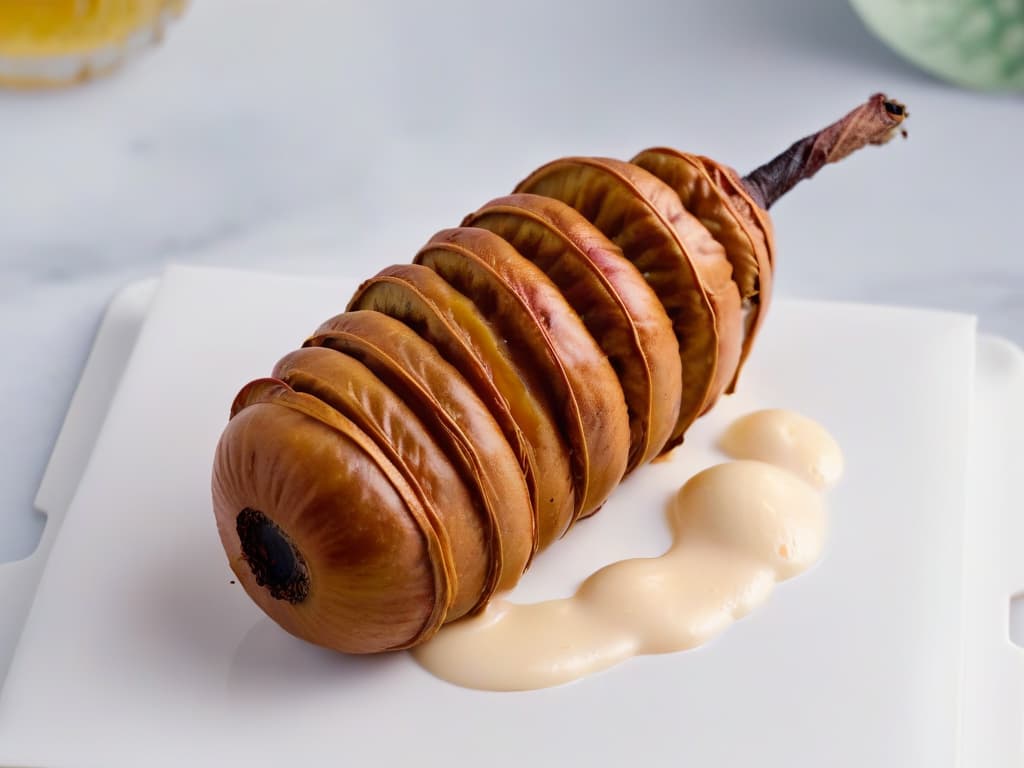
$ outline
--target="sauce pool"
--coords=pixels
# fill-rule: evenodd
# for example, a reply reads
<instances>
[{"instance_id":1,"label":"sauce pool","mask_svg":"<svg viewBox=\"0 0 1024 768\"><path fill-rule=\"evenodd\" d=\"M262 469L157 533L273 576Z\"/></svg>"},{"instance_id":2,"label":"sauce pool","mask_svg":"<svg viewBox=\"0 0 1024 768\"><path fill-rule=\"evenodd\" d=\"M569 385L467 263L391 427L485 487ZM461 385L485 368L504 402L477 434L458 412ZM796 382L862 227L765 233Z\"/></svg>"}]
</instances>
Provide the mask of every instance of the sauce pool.
<instances>
[{"instance_id":1,"label":"sauce pool","mask_svg":"<svg viewBox=\"0 0 1024 768\"><path fill-rule=\"evenodd\" d=\"M501 691L537 689L562 684L610 667L634 656L687 650L703 644L767 599L776 584L807 569L820 557L826 533L826 518L822 491L840 478L843 461L837 442L818 424L792 411L765 410L742 416L727 429L718 445L734 460L705 469L686 482L670 502L668 513L674 544L660 557L628 559L605 566L587 578L572 597L531 604L516 604L500 598L492 600L480 615L444 626L435 637L412 652L416 660L435 676L468 688Z\"/></svg>"}]
</instances>

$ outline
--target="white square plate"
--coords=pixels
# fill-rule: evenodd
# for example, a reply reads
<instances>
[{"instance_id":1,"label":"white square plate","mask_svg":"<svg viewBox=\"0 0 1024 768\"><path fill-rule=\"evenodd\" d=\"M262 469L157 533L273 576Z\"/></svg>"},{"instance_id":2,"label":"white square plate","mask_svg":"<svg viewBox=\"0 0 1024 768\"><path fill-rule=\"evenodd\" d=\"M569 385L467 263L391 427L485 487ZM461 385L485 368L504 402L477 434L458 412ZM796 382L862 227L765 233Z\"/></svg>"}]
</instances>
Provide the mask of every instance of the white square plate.
<instances>
[{"instance_id":1,"label":"white square plate","mask_svg":"<svg viewBox=\"0 0 1024 768\"><path fill-rule=\"evenodd\" d=\"M539 558L513 597L525 601L567 593L586 573L615 558L658 553L669 541L661 513L668 495L696 469L718 460L711 443L732 417L760 407L791 407L823 422L839 440L847 456L847 476L831 496L830 547L819 567L779 588L768 604L698 652L639 659L574 685L524 694L473 693L433 679L404 654L367 658L343 657L307 645L278 630L234 584L213 526L208 477L214 446L239 385L263 374L324 319L341 310L355 285L353 280L292 278L217 270L174 268L162 281L49 559L0 695L0 764L62 766L353 764L479 765L724 765L937 768L971 764L972 738L986 741L990 767L1018 764L1020 732L1020 656L1006 638L1006 599L1024 576L1010 571L1008 552L990 550L1022 527L1009 514L1012 467L1021 465L1023 366L1017 349L986 339L978 349L978 383L985 395L973 420L976 340L973 319L944 313L782 301L773 310L739 391L699 423L671 460L642 469L621 486L602 512ZM974 481L988 496L968 504L968 438L973 423ZM7 577L18 569L0 566L0 597ZM997 695L990 708L980 689Z\"/></svg>"}]
</instances>

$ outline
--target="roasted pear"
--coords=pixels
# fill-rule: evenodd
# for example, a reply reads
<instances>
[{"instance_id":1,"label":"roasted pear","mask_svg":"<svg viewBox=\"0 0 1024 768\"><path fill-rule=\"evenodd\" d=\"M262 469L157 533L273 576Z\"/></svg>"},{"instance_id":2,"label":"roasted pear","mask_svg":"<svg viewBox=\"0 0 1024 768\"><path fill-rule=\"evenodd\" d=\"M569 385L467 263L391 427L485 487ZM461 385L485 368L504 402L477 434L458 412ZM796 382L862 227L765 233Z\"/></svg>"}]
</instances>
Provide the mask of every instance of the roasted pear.
<instances>
[{"instance_id":1,"label":"roasted pear","mask_svg":"<svg viewBox=\"0 0 1024 768\"><path fill-rule=\"evenodd\" d=\"M305 346L321 346L341 351L360 361L391 388L419 414L474 493L478 512L487 522L490 535L493 575L488 581L492 589L506 589L517 583L537 546L533 514L527 487L515 456L489 411L461 374L443 359L434 348L401 322L375 311L356 311L339 315L323 324Z\"/></svg>"},{"instance_id":2,"label":"roasted pear","mask_svg":"<svg viewBox=\"0 0 1024 768\"><path fill-rule=\"evenodd\" d=\"M689 423L733 387L761 326L771 297L776 255L769 209L791 187L861 147L890 141L908 114L902 105L878 93L838 121L796 143L744 177L711 158L660 148L643 151L631 163L599 158L571 157L544 165L524 180L513 195L494 200L465 218L462 227L441 231L416 255L416 264L386 269L359 287L344 313L324 323L301 350L286 355L274 369L275 379L258 379L241 390L215 453L213 498L217 527L231 567L248 594L283 628L314 643L349 652L367 653L410 647L428 639L444 623L481 609L495 592L513 587L535 554L601 505L624 474L680 442Z\"/></svg>"},{"instance_id":3,"label":"roasted pear","mask_svg":"<svg viewBox=\"0 0 1024 768\"><path fill-rule=\"evenodd\" d=\"M518 185L517 192L528 192L558 199L572 206L619 247L654 289L673 325L679 345L682 368L682 397L678 419L668 444L678 444L685 430L699 414L711 406L732 377L738 364L741 341L741 315L739 295L724 250L693 215L686 212L674 191L655 176L634 165L611 159L581 157L560 159L541 167Z\"/></svg>"},{"instance_id":4,"label":"roasted pear","mask_svg":"<svg viewBox=\"0 0 1024 768\"><path fill-rule=\"evenodd\" d=\"M529 364L520 360L520 368L509 344L475 304L428 267L412 264L390 267L361 285L348 305L349 311L364 309L378 311L402 321L435 347L442 356L463 375L488 406L512 446L521 448L521 465L529 487L536 520L539 548L544 548L566 531L573 518L574 497L568 447L559 430L557 419L545 391L534 390L537 383L529 374Z\"/></svg>"},{"instance_id":5,"label":"roasted pear","mask_svg":"<svg viewBox=\"0 0 1024 768\"><path fill-rule=\"evenodd\" d=\"M212 490L218 530L231 567L246 592L274 620L293 635L342 651L356 653L408 647L431 636L444 620L451 597L446 554L437 533L438 524L403 477L369 437L348 420L313 396L293 392L282 382L259 379L242 389L217 449Z\"/></svg>"},{"instance_id":6,"label":"roasted pear","mask_svg":"<svg viewBox=\"0 0 1024 768\"><path fill-rule=\"evenodd\" d=\"M583 321L589 333L604 351L617 375L625 397L630 419L630 449L627 472L660 453L678 419L681 385L678 345L669 319L661 309L657 297L637 269L623 258L621 250L571 207L555 199L529 194L516 194L494 200L464 219L463 226L479 227L497 233L550 278Z\"/></svg>"},{"instance_id":7,"label":"roasted pear","mask_svg":"<svg viewBox=\"0 0 1024 768\"><path fill-rule=\"evenodd\" d=\"M417 255L414 262L432 268L464 295L472 296L501 329L503 336L532 356L537 371L543 371L561 419L561 427L570 447L576 498L576 519L594 513L603 503L625 473L629 444L628 415L622 390L608 360L556 286L537 267L521 257L509 243L486 229L460 227L437 233Z\"/></svg>"}]
</instances>

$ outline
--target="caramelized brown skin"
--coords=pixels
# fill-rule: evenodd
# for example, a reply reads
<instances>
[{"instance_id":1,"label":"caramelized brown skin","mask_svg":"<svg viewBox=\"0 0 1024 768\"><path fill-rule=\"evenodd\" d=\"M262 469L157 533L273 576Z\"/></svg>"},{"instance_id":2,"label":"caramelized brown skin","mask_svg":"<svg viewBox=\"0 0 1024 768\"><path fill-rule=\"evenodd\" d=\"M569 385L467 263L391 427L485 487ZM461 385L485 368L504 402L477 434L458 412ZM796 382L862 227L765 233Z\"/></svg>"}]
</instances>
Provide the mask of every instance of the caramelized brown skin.
<instances>
[{"instance_id":1,"label":"caramelized brown skin","mask_svg":"<svg viewBox=\"0 0 1024 768\"><path fill-rule=\"evenodd\" d=\"M315 398L293 392L280 382L260 380L248 385L236 401L236 409L217 446L213 474L213 498L217 527L231 567L246 592L275 621L295 636L339 651L361 653L409 647L430 637L443 623L450 597L443 550L436 534L436 524L402 476L361 430ZM257 509L282 528L305 556L310 585L307 597L297 602L274 598L256 579L242 552L237 527L239 512L246 509Z\"/></svg>"},{"instance_id":2,"label":"caramelized brown skin","mask_svg":"<svg viewBox=\"0 0 1024 768\"><path fill-rule=\"evenodd\" d=\"M681 367L678 363L678 345L670 323L654 293L637 269L623 257L621 250L574 209L555 199L529 194L516 194L495 199L464 219L463 225L488 229L510 243L522 257L537 265L552 281L582 320L613 366L624 394L630 418L630 451L626 472L655 457L669 438L678 418L681 389Z\"/></svg>"},{"instance_id":3,"label":"caramelized brown skin","mask_svg":"<svg viewBox=\"0 0 1024 768\"><path fill-rule=\"evenodd\" d=\"M482 607L489 591L487 582L491 564L487 527L474 508L472 494L439 445L413 410L363 364L344 353L321 347L310 347L291 352L277 363L272 374L296 390L316 397L349 419L371 438L403 476L422 503L439 523L436 533L444 548L449 551L452 570L448 575L454 595L445 620L453 620Z\"/></svg>"},{"instance_id":4,"label":"caramelized brown skin","mask_svg":"<svg viewBox=\"0 0 1024 768\"><path fill-rule=\"evenodd\" d=\"M682 399L679 418L668 444L677 444L691 422L714 403L734 374L739 361L742 317L739 297L723 247L715 242L696 218L686 212L674 191L647 171L628 163L604 158L564 158L541 167L518 185L516 191L539 194L558 199L572 206L621 248L626 258L636 266L658 296L673 325L678 340L682 365Z\"/></svg>"},{"instance_id":5,"label":"caramelized brown skin","mask_svg":"<svg viewBox=\"0 0 1024 768\"><path fill-rule=\"evenodd\" d=\"M399 319L435 347L445 360L458 369L490 409L513 448L520 446L520 461L531 495L538 537L538 548L543 549L564 532L573 518L574 498L568 448L559 431L557 420L544 391L536 391L528 369L518 368L516 357L495 327L471 300L457 291L435 272L427 267L411 264L390 267L361 285L349 305L348 310L372 309Z\"/></svg>"},{"instance_id":6,"label":"caramelized brown skin","mask_svg":"<svg viewBox=\"0 0 1024 768\"><path fill-rule=\"evenodd\" d=\"M515 334L538 358L538 371L543 371L557 403L556 413L565 414L561 426L570 446L576 495L576 519L598 510L625 473L629 444L629 422L624 396L611 365L576 314L552 282L538 268L521 257L509 243L488 230L462 227L438 232L417 256L415 262L431 267L462 293L476 297L490 295L493 317L514 320L502 326L503 335Z\"/></svg>"},{"instance_id":7,"label":"caramelized brown skin","mask_svg":"<svg viewBox=\"0 0 1024 768\"><path fill-rule=\"evenodd\" d=\"M724 167L716 166L714 176L700 157L667 148L653 148L640 153L630 161L648 171L666 183L676 192L684 206L724 248L732 268L732 279L736 283L744 309L743 340L739 364L727 391L734 391L740 370L748 355L765 316L771 296L772 272L765 236L751 214L749 205L737 195Z\"/></svg>"},{"instance_id":8,"label":"caramelized brown skin","mask_svg":"<svg viewBox=\"0 0 1024 768\"><path fill-rule=\"evenodd\" d=\"M734 208L752 228L759 231L767 249L768 263L773 273L775 266L775 251L774 230L769 213L759 205L734 169L705 156L698 156L705 170L728 196Z\"/></svg>"},{"instance_id":9,"label":"caramelized brown skin","mask_svg":"<svg viewBox=\"0 0 1024 768\"><path fill-rule=\"evenodd\" d=\"M474 494L481 518L489 522L492 574L484 599L495 589L508 589L518 581L536 548L536 536L529 492L515 456L490 413L462 375L439 355L436 349L399 321L377 312L363 310L339 315L323 324L305 346L321 346L341 351L359 360L409 404L422 419L446 452Z\"/></svg>"},{"instance_id":10,"label":"caramelized brown skin","mask_svg":"<svg viewBox=\"0 0 1024 768\"><path fill-rule=\"evenodd\" d=\"M428 639L444 623L482 608L496 590L513 588L534 554L600 507L624 474L681 442L688 426L734 386L764 318L772 292L775 247L768 207L795 184L863 146L884 144L901 133L906 107L878 93L839 120L797 142L741 179L731 168L705 157L663 148L644 150L629 163L604 158L566 157L536 169L511 195L493 200L464 219L462 227L440 231L418 254L413 265L389 267L361 285L344 313L324 323L303 349L286 355L273 371L280 378L256 380L241 390L217 450L212 484L217 526L231 565L250 596L288 632L343 652L372 652L409 647Z\"/></svg>"}]
</instances>

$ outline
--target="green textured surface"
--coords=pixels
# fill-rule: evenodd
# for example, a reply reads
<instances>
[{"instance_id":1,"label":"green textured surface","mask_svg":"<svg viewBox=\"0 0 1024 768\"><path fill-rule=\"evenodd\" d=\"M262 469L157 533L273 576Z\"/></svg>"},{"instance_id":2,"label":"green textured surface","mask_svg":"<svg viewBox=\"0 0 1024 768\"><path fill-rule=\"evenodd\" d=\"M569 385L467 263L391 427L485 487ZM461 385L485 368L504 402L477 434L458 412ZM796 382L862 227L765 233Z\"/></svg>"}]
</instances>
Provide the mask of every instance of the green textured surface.
<instances>
[{"instance_id":1,"label":"green textured surface","mask_svg":"<svg viewBox=\"0 0 1024 768\"><path fill-rule=\"evenodd\" d=\"M1024 0L851 0L851 4L872 31L895 50L920 67L944 79L972 88L1007 90L1024 90Z\"/></svg>"}]
</instances>

